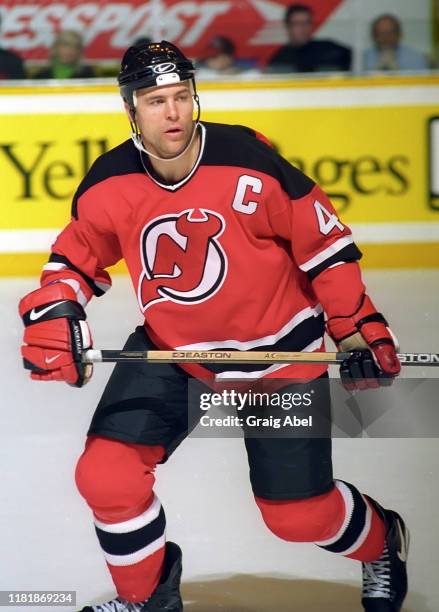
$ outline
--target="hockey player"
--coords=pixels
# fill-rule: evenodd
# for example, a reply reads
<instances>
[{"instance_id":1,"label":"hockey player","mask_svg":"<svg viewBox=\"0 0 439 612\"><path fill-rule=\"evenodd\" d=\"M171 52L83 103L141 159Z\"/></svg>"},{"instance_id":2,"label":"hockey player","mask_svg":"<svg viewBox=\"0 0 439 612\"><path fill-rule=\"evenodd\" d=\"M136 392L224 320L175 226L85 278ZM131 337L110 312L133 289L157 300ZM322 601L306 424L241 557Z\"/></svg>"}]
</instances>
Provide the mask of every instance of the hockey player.
<instances>
[{"instance_id":1,"label":"hockey player","mask_svg":"<svg viewBox=\"0 0 439 612\"><path fill-rule=\"evenodd\" d=\"M201 349L322 351L325 328L341 349L356 351L341 367L342 380L350 388L364 388L394 378L400 369L393 339L385 320L366 293L357 262L360 256L349 229L338 218L327 197L314 182L279 156L261 135L246 127L201 122L192 63L173 45L164 41L128 49L123 58L119 83L133 137L97 159L77 190L73 202L71 223L59 234L41 278L41 287L21 299L19 309L25 325L23 359L34 380L61 380L81 388L92 375L92 366L81 364L81 351L92 346L84 308L93 295L100 296L111 286L106 268L125 258L145 321L127 340L125 349ZM165 514L153 490L155 465L164 462L187 435L187 385L190 377L226 380L231 377L326 379L325 365L226 366L128 364L115 367L94 416L76 472L77 487L92 510L97 535L118 594L110 603L84 607L83 612L183 610L180 592L181 552L177 544L165 541ZM363 563L363 608L368 612L399 612L407 591L406 564L408 533L402 519L348 483L332 478L331 439L275 439L245 439L253 491L264 522L276 536L292 542L308 542Z\"/></svg>"}]
</instances>

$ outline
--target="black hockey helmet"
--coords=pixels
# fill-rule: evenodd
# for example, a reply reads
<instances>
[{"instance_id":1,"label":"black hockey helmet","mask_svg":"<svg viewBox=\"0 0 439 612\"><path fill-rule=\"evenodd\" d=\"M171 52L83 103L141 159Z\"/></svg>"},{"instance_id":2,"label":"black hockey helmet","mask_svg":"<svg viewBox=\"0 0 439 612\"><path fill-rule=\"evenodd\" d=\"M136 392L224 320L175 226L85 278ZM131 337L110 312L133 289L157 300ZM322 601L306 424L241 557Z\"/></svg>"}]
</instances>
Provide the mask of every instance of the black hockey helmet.
<instances>
[{"instance_id":1,"label":"black hockey helmet","mask_svg":"<svg viewBox=\"0 0 439 612\"><path fill-rule=\"evenodd\" d=\"M124 54L118 79L121 96L128 105L134 119L135 114L134 93L138 89L172 84L182 81L191 80L194 88L194 93L196 97L195 81L194 77L195 71L193 63L184 55L180 49L168 41L163 40L159 42L152 42L130 47Z\"/></svg>"}]
</instances>

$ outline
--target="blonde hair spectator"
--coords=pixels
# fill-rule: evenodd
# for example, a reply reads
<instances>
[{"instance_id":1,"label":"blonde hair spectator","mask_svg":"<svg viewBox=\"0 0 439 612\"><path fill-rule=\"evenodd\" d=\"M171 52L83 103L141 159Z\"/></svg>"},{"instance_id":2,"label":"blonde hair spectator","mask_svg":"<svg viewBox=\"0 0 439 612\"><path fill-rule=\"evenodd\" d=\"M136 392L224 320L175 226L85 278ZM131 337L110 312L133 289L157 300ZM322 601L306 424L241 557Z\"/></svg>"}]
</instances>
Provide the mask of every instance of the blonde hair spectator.
<instances>
[{"instance_id":1,"label":"blonde hair spectator","mask_svg":"<svg viewBox=\"0 0 439 612\"><path fill-rule=\"evenodd\" d=\"M50 65L42 69L35 74L35 78L56 79L81 78L88 78L96 76L93 70L90 66L82 64L84 44L82 36L77 31L62 31L56 36L50 52Z\"/></svg>"}]
</instances>

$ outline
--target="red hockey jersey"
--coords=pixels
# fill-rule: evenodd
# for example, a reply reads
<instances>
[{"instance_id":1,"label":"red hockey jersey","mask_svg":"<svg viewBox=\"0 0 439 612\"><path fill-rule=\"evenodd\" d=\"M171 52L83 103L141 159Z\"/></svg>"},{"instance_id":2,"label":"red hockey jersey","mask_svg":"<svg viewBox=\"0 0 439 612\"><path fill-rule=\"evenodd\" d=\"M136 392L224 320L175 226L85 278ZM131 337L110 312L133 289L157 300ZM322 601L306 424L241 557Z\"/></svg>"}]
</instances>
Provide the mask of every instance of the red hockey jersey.
<instances>
[{"instance_id":1,"label":"red hockey jersey","mask_svg":"<svg viewBox=\"0 0 439 612\"><path fill-rule=\"evenodd\" d=\"M247 127L202 123L200 154L191 173L177 184L165 184L155 175L147 157L138 152L130 139L97 159L78 189L73 202L72 219L56 240L42 277L43 285L57 279L67 281L76 289L79 301L85 304L93 294L100 295L112 284L106 269L122 258L126 261L140 308L144 315L146 330L157 347L163 349L217 350L323 351L324 315L312 289L312 279L329 266L358 259L361 255L354 243L349 228L341 223L327 197L313 181L288 163ZM184 368L198 377L214 372L218 379L245 377L316 377L325 370L325 366L307 365L238 365L210 364L205 367L187 363Z\"/></svg>"}]
</instances>

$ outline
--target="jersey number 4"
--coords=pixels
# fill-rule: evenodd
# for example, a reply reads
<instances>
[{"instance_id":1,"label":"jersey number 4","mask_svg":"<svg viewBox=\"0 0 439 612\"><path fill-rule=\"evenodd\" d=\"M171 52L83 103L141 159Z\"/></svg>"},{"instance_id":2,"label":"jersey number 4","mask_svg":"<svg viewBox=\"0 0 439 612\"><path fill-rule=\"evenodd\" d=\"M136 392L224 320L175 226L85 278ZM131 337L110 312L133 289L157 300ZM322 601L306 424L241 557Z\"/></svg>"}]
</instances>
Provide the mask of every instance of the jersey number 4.
<instances>
[{"instance_id":1,"label":"jersey number 4","mask_svg":"<svg viewBox=\"0 0 439 612\"><path fill-rule=\"evenodd\" d=\"M345 229L338 218L335 214L330 212L317 200L314 203L314 207L316 212L319 225L320 232L325 235L329 234L330 231L336 226L341 232Z\"/></svg>"}]
</instances>

